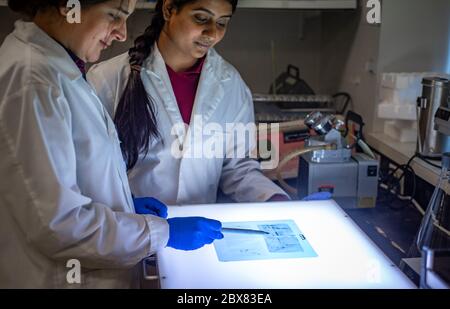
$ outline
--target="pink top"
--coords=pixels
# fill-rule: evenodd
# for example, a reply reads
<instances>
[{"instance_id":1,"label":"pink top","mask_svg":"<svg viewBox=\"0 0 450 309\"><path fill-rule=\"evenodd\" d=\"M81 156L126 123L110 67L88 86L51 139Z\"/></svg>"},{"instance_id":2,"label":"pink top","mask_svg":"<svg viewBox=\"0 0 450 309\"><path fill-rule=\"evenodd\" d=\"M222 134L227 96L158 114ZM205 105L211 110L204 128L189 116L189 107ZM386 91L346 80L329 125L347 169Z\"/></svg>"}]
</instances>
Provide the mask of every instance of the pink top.
<instances>
[{"instance_id":1,"label":"pink top","mask_svg":"<svg viewBox=\"0 0 450 309\"><path fill-rule=\"evenodd\" d=\"M176 72L173 70L166 64L167 70L177 102L182 118L185 123L189 125L190 121L198 85L202 69L204 63L205 57L198 60L194 66L187 70L183 72Z\"/></svg>"}]
</instances>

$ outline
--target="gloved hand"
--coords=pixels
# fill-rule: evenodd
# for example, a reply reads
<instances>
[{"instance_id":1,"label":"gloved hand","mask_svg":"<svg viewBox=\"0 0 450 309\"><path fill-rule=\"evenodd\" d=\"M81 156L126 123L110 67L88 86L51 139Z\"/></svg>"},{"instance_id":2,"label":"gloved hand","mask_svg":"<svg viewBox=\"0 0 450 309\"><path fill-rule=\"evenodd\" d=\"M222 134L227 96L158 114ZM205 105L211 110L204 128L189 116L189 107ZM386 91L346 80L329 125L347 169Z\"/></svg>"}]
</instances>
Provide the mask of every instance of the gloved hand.
<instances>
[{"instance_id":1,"label":"gloved hand","mask_svg":"<svg viewBox=\"0 0 450 309\"><path fill-rule=\"evenodd\" d=\"M154 198L146 197L142 198L133 198L134 205L136 213L139 214L145 214L154 215L163 218L167 218L168 215L167 206L158 200Z\"/></svg>"},{"instance_id":2,"label":"gloved hand","mask_svg":"<svg viewBox=\"0 0 450 309\"><path fill-rule=\"evenodd\" d=\"M167 246L175 249L184 250L194 250L202 247L206 244L211 244L216 239L222 239L224 236L221 231L222 225L220 221L218 221L201 217L179 217L175 218L171 218L167 220L169 224L169 240Z\"/></svg>"},{"instance_id":3,"label":"gloved hand","mask_svg":"<svg viewBox=\"0 0 450 309\"><path fill-rule=\"evenodd\" d=\"M328 200L332 198L332 194L329 192L326 191L322 192L316 192L309 195L302 199L302 201L313 201Z\"/></svg>"}]
</instances>

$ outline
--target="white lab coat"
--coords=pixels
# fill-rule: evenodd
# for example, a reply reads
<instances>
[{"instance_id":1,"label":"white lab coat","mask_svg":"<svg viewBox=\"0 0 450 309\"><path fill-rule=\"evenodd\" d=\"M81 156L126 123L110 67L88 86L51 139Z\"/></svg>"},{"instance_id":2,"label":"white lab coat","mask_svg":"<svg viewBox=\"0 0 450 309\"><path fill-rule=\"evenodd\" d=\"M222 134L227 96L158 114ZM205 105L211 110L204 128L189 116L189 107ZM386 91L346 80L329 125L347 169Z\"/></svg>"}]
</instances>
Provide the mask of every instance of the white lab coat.
<instances>
[{"instance_id":1,"label":"white lab coat","mask_svg":"<svg viewBox=\"0 0 450 309\"><path fill-rule=\"evenodd\" d=\"M219 125L217 130L224 134L230 133L225 124L245 124L254 123L253 103L251 93L235 68L226 61L212 49L209 51L202 70L189 129L184 128L183 122L163 59L155 43L152 54L145 60L141 74L145 88L155 103L158 128L163 141L152 139L148 155L141 157L134 169L129 174L129 180L133 193L139 196L154 196L171 205L215 203L219 186L225 194L240 202L249 202L266 201L275 194L287 194L263 175L260 169L260 165L255 159L209 158L202 154L201 148L209 138L217 138L217 134L205 132L204 127L214 122ZM88 73L88 79L96 89L99 96L112 116L117 107L129 76L129 58L126 53L94 66ZM171 148L178 143L186 153L180 158L173 157ZM250 153L252 145L240 143L239 147L245 147L245 153ZM230 146L223 146L223 154L232 150ZM192 138L198 132L203 140ZM196 117L203 123L195 122ZM178 128L171 132L174 125ZM202 155L192 158L197 153Z\"/></svg>"},{"instance_id":2,"label":"white lab coat","mask_svg":"<svg viewBox=\"0 0 450 309\"><path fill-rule=\"evenodd\" d=\"M137 286L138 264L141 260L167 244L168 236L168 224L165 220L152 216L135 215L124 163L114 125L92 88L82 77L81 73L64 49L33 23L18 21L12 34L7 37L0 49L0 249L0 288L123 288ZM72 259L77 259L81 264L81 284L69 285L66 279L69 269L65 264Z\"/></svg>"}]
</instances>

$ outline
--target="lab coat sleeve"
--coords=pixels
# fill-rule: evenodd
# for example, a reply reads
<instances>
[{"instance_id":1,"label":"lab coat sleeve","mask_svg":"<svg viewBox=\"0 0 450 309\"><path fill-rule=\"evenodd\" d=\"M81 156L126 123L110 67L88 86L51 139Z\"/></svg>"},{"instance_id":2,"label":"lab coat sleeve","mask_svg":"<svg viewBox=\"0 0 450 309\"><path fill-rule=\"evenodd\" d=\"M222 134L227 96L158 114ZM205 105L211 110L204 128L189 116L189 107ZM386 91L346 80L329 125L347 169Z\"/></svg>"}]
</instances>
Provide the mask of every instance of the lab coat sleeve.
<instances>
[{"instance_id":1,"label":"lab coat sleeve","mask_svg":"<svg viewBox=\"0 0 450 309\"><path fill-rule=\"evenodd\" d=\"M20 93L7 97L7 104L2 105L0 124L0 142L7 156L1 160L10 167L8 180L14 184L13 192L2 194L7 208L20 227L30 246L34 246L43 254L57 260L79 259L83 268L126 268L131 267L160 248L166 245L168 237L168 228L167 221L153 216L143 216L130 213L112 211L113 205L104 205L91 200L88 196L84 196L77 185L76 150L73 143L71 125L71 113L66 100L59 90L47 85L29 85L24 87Z\"/></svg>"},{"instance_id":2,"label":"lab coat sleeve","mask_svg":"<svg viewBox=\"0 0 450 309\"><path fill-rule=\"evenodd\" d=\"M241 147L245 147L246 158L225 158L222 170L220 185L221 190L237 202L260 202L269 200L273 195L280 194L290 198L284 191L262 173L259 162L250 157L254 147L256 147L255 143L250 143L246 142L245 145L233 145L233 149L227 149L227 153L236 152L235 149ZM230 96L231 103L237 104L239 111L235 117L234 124L244 124L242 125L254 124L254 119L253 102L251 92L238 75L235 80L234 91L235 95Z\"/></svg>"}]
</instances>

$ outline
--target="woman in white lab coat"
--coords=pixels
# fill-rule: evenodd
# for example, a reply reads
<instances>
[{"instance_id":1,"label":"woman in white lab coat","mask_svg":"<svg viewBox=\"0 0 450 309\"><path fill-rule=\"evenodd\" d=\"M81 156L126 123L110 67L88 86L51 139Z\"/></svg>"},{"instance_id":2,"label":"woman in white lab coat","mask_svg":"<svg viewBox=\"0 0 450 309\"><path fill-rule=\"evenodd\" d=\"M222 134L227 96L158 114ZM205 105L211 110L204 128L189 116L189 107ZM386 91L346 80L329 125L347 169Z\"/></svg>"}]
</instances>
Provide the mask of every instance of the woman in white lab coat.
<instances>
[{"instance_id":1,"label":"woman in white lab coat","mask_svg":"<svg viewBox=\"0 0 450 309\"><path fill-rule=\"evenodd\" d=\"M0 288L55 288L72 287L109 288L138 286L139 261L167 245L177 249L195 249L221 236L216 221L199 218L174 218L166 220L157 216L136 214L115 126L92 88L83 77L83 62L98 60L101 51L115 40L124 41L126 37L126 20L134 8L136 0L81 1L82 23L69 23L67 17L72 12L66 6L67 1L41 1L9 0L10 9L27 14L34 22L16 21L15 30L5 40L0 50Z\"/></svg>"},{"instance_id":2,"label":"woman in white lab coat","mask_svg":"<svg viewBox=\"0 0 450 309\"><path fill-rule=\"evenodd\" d=\"M224 37L227 26L236 7L238 0L159 0L156 5L154 18L144 34L136 39L134 46L129 52L95 66L88 72L88 78L96 89L98 94L115 120L129 172L129 180L133 192L139 196L153 195L167 204L183 204L214 203L219 188L237 202L255 202L288 198L285 192L263 175L258 162L249 158L252 147L250 143L224 143L232 131L231 126L254 124L252 95L236 69L222 58L213 48ZM227 156L237 148L244 149L245 157ZM214 153L211 157L204 151L205 146L215 144Z\"/></svg>"}]
</instances>

